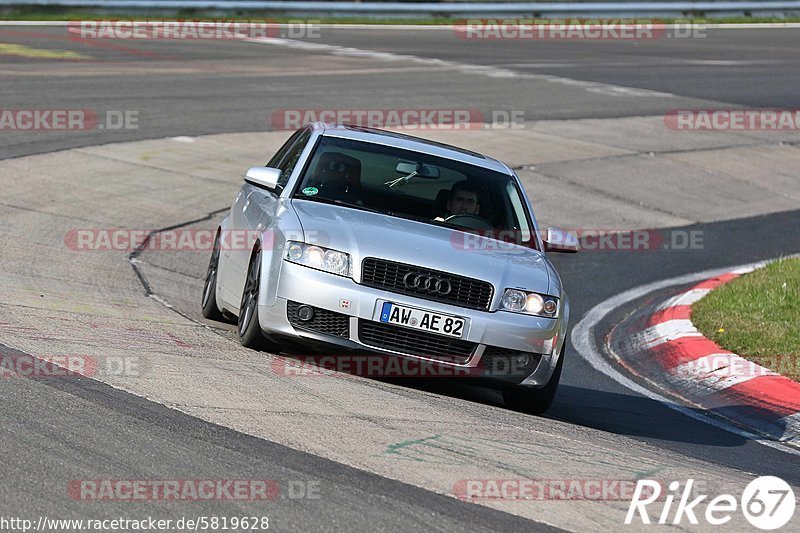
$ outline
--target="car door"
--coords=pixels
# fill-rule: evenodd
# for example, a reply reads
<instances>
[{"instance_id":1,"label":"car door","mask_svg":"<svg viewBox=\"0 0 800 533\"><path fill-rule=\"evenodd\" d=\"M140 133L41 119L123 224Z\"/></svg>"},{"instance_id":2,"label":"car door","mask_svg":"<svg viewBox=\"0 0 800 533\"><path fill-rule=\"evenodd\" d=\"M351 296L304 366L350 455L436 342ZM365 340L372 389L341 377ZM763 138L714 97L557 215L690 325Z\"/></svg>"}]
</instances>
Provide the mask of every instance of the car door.
<instances>
[{"instance_id":1,"label":"car door","mask_svg":"<svg viewBox=\"0 0 800 533\"><path fill-rule=\"evenodd\" d=\"M244 199L236 210L236 218L231 220L235 227L242 228L246 234L247 246L232 247L231 261L239 274L235 283L231 288L236 296L240 299L243 290L252 247L257 237L266 230L262 243L266 251L271 251L275 239L271 230L280 205L279 195L291 176L311 135L311 128L303 128L294 134L265 166L281 169L278 186L273 190L246 183L241 192Z\"/></svg>"}]
</instances>

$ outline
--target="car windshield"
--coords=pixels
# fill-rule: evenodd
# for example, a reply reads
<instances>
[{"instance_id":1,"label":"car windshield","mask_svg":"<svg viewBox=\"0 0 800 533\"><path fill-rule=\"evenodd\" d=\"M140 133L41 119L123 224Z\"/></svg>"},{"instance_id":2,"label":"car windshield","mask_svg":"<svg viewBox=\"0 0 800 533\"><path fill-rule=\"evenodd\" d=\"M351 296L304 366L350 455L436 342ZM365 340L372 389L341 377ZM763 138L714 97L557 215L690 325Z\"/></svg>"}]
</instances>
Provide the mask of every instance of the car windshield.
<instances>
[{"instance_id":1,"label":"car windshield","mask_svg":"<svg viewBox=\"0 0 800 533\"><path fill-rule=\"evenodd\" d=\"M294 192L294 198L335 204L457 229L519 244L534 245L523 199L512 178L504 174L458 161L385 145L323 135Z\"/></svg>"}]
</instances>

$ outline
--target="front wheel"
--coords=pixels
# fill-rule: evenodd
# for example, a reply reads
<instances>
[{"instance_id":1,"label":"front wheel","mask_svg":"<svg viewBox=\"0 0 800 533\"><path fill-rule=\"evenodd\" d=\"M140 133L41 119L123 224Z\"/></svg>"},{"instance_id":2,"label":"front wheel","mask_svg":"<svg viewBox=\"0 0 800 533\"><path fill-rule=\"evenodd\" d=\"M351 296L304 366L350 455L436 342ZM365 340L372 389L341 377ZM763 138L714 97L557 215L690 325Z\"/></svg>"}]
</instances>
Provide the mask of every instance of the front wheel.
<instances>
[{"instance_id":1,"label":"front wheel","mask_svg":"<svg viewBox=\"0 0 800 533\"><path fill-rule=\"evenodd\" d=\"M266 342L261 330L258 314L258 300L260 283L261 259L261 252L258 248L252 255L248 270L238 316L238 332L240 343L247 348L261 349L266 347Z\"/></svg>"},{"instance_id":2,"label":"front wheel","mask_svg":"<svg viewBox=\"0 0 800 533\"><path fill-rule=\"evenodd\" d=\"M565 347L564 345L556 367L548 383L543 388L533 388L522 386L514 386L503 389L503 398L507 407L513 410L536 415L544 413L551 406L557 390L563 365Z\"/></svg>"}]
</instances>

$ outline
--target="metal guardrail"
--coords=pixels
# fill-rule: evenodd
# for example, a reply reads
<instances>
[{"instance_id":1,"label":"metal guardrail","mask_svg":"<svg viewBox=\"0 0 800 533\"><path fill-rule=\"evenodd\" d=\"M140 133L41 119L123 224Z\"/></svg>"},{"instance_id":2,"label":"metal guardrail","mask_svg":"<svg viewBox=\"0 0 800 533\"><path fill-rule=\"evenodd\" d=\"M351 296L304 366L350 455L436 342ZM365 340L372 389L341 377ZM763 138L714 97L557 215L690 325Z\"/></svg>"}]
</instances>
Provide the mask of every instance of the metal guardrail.
<instances>
[{"instance_id":1,"label":"metal guardrail","mask_svg":"<svg viewBox=\"0 0 800 533\"><path fill-rule=\"evenodd\" d=\"M0 6L81 7L108 10L136 9L145 10L209 10L216 11L239 10L272 11L290 14L320 14L382 16L403 16L407 17L436 15L463 16L507 16L586 15L590 16L607 15L678 15L702 13L710 15L719 14L756 14L800 12L800 0L696 1L663 2L621 1L614 2L600 1L560 2L471 2L395 2L310 1L232 0L0 0Z\"/></svg>"}]
</instances>

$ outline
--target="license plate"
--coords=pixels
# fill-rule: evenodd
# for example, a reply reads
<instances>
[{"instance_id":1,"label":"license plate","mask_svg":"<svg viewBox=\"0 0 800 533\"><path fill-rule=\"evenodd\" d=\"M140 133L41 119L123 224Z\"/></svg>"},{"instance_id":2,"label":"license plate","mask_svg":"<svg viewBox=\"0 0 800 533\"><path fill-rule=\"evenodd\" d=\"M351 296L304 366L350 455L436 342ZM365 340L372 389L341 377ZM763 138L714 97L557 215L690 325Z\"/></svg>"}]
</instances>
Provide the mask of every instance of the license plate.
<instances>
[{"instance_id":1,"label":"license plate","mask_svg":"<svg viewBox=\"0 0 800 533\"><path fill-rule=\"evenodd\" d=\"M459 338L463 336L465 320L457 317L400 305L389 302L383 302L379 322L398 325L452 337Z\"/></svg>"}]
</instances>

